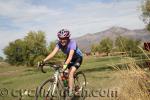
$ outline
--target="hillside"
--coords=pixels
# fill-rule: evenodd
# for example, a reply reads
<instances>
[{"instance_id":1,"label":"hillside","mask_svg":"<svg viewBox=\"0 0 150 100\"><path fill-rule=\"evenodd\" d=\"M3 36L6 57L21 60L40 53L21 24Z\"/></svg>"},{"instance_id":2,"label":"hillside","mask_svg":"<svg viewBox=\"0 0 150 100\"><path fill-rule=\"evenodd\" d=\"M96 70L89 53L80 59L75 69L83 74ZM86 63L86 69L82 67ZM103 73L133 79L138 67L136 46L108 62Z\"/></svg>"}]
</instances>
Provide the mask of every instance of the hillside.
<instances>
[{"instance_id":1,"label":"hillside","mask_svg":"<svg viewBox=\"0 0 150 100\"><path fill-rule=\"evenodd\" d=\"M143 41L143 42L150 41L150 32L148 32L148 31L144 29L130 30L125 28L119 27L112 27L104 31L91 34L87 34L80 37L75 38L76 42L77 41L80 48L85 50L86 51L90 51L90 46L95 43L97 43L103 39L104 38L108 37L112 39L114 41L118 36L122 36L135 39L139 39Z\"/></svg>"}]
</instances>

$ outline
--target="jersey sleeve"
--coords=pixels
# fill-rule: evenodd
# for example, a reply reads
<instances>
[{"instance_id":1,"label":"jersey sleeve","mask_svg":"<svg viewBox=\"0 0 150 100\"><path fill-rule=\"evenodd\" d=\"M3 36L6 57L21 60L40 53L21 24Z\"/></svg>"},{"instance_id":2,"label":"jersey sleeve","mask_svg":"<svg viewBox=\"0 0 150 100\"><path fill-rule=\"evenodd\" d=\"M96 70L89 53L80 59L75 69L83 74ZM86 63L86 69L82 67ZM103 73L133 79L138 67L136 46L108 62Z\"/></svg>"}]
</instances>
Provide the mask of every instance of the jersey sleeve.
<instances>
[{"instance_id":1,"label":"jersey sleeve","mask_svg":"<svg viewBox=\"0 0 150 100\"><path fill-rule=\"evenodd\" d=\"M72 41L70 48L70 50L76 50L77 46L76 42L74 41Z\"/></svg>"},{"instance_id":2,"label":"jersey sleeve","mask_svg":"<svg viewBox=\"0 0 150 100\"><path fill-rule=\"evenodd\" d=\"M60 49L60 47L59 43L60 42L56 43L56 47Z\"/></svg>"}]
</instances>

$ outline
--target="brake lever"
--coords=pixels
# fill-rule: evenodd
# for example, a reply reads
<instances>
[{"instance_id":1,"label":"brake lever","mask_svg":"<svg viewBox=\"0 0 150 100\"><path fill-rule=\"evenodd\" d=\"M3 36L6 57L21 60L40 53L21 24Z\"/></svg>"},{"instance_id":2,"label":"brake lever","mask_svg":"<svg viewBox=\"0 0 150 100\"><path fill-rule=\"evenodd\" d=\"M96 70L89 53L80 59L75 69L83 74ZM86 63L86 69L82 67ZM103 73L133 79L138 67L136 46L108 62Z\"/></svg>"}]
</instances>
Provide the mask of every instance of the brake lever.
<instances>
[{"instance_id":1,"label":"brake lever","mask_svg":"<svg viewBox=\"0 0 150 100\"><path fill-rule=\"evenodd\" d=\"M37 66L39 70L40 69L43 73L46 73L46 71L44 71L43 66L40 65L40 63L39 61Z\"/></svg>"}]
</instances>

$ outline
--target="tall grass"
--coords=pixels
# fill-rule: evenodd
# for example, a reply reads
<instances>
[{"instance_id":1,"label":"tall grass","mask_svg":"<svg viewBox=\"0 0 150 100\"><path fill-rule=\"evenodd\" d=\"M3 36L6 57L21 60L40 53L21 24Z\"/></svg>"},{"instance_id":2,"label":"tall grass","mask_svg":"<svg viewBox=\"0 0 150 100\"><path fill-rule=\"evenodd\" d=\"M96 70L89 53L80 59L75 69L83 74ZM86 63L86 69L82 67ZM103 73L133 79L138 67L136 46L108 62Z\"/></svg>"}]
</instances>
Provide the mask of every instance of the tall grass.
<instances>
[{"instance_id":1,"label":"tall grass","mask_svg":"<svg viewBox=\"0 0 150 100\"><path fill-rule=\"evenodd\" d=\"M119 73L118 77L120 81L119 92L118 96L118 100L150 100L150 90L149 92L150 84L150 77L149 72L144 70L142 66L138 65L135 59L131 57L127 57L127 59L122 61L123 64L124 62L123 70L122 68L117 66L118 65L114 66L113 66ZM147 54L146 57L148 57Z\"/></svg>"}]
</instances>

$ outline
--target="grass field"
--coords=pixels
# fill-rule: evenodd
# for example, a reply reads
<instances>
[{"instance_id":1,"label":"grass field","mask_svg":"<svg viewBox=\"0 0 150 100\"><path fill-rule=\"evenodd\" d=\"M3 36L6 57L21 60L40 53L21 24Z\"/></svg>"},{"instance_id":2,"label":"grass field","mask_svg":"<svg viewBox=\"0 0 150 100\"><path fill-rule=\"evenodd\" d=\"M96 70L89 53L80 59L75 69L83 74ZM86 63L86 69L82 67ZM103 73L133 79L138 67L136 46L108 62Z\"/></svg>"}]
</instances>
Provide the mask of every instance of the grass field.
<instances>
[{"instance_id":1,"label":"grass field","mask_svg":"<svg viewBox=\"0 0 150 100\"><path fill-rule=\"evenodd\" d=\"M44 80L51 76L53 72L50 70L45 74L35 68L28 67L22 66L11 66L7 64L0 64L0 94L1 92L0 100L33 100L34 92L33 90L35 90L37 86L41 84ZM113 69L113 68L110 66L118 63L122 63L123 60L127 58L122 58L118 56L112 56L110 57L93 57L85 58L83 63L79 70L81 70L85 73L87 80L88 84L87 86L87 90L97 90L101 89L102 91L98 94L101 94L101 96L97 97L97 95L94 97L88 97L87 100L92 100L90 99L97 100L101 99L104 100L114 100L117 98L109 96L108 97L107 93L103 93L106 92L111 91L115 91L119 92L120 82L118 74L119 72ZM23 95L21 98L19 92L20 88L22 92L23 93L28 90L32 90L31 97ZM8 94L6 97L5 94L6 94L3 88L6 88L8 93ZM111 95L110 92L109 95Z\"/></svg>"}]
</instances>

